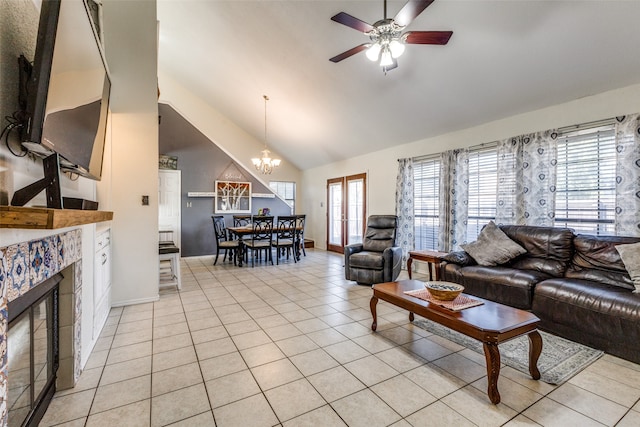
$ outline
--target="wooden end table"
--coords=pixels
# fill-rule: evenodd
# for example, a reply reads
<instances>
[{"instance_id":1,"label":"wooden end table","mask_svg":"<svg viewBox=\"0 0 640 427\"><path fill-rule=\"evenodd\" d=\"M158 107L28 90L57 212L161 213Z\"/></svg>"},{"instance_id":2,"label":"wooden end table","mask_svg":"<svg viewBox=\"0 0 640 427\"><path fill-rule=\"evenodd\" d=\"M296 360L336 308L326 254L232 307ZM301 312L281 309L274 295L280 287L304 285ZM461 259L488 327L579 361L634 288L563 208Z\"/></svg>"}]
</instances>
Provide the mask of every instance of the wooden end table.
<instances>
[{"instance_id":1,"label":"wooden end table","mask_svg":"<svg viewBox=\"0 0 640 427\"><path fill-rule=\"evenodd\" d=\"M412 271L411 267L414 259L419 261L423 261L428 263L429 276L429 280L440 280L439 264L442 262L442 258L448 253L444 252L428 250L418 250L416 251L409 251L409 257L407 260L407 268L409 279L412 279ZM433 269L436 273L431 273Z\"/></svg>"},{"instance_id":2,"label":"wooden end table","mask_svg":"<svg viewBox=\"0 0 640 427\"><path fill-rule=\"evenodd\" d=\"M532 313L473 296L470 297L484 302L484 304L455 312L440 306L404 293L411 290L424 289L423 282L412 280L382 283L373 285L373 295L370 301L370 307L373 319L372 330L376 330L377 324L376 306L379 298L409 311L409 320L414 321L414 313L463 334L482 342L487 366L488 388L487 393L492 403L496 404L500 402L500 396L497 386L500 369L500 356L498 344L523 335L528 335L530 345L529 352L529 371L533 379L540 379L540 373L537 367L537 362L542 350L542 339L537 329L540 319Z\"/></svg>"}]
</instances>

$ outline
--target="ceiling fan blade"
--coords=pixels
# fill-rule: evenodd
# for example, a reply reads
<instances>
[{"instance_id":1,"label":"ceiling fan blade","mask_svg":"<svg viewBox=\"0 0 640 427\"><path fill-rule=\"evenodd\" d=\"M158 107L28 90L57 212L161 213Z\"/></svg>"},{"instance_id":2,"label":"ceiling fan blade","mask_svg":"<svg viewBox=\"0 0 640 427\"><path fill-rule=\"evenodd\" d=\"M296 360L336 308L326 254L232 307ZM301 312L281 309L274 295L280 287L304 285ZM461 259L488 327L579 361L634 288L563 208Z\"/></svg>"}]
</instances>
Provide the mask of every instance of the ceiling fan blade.
<instances>
[{"instance_id":1,"label":"ceiling fan blade","mask_svg":"<svg viewBox=\"0 0 640 427\"><path fill-rule=\"evenodd\" d=\"M401 38L408 44L423 44L442 45L446 45L450 38L453 33L452 31L411 31L404 34Z\"/></svg>"},{"instance_id":2,"label":"ceiling fan blade","mask_svg":"<svg viewBox=\"0 0 640 427\"><path fill-rule=\"evenodd\" d=\"M363 33L367 33L373 30L374 28L373 26L350 15L344 12L341 12L330 18L334 21L352 28Z\"/></svg>"},{"instance_id":3,"label":"ceiling fan blade","mask_svg":"<svg viewBox=\"0 0 640 427\"><path fill-rule=\"evenodd\" d=\"M394 18L397 25L404 27L408 25L435 0L409 0L398 13Z\"/></svg>"},{"instance_id":4,"label":"ceiling fan blade","mask_svg":"<svg viewBox=\"0 0 640 427\"><path fill-rule=\"evenodd\" d=\"M330 58L330 62L331 61L335 63L339 62L345 59L362 51L367 49L370 45L369 43L366 43L355 47L340 54L334 57Z\"/></svg>"}]
</instances>

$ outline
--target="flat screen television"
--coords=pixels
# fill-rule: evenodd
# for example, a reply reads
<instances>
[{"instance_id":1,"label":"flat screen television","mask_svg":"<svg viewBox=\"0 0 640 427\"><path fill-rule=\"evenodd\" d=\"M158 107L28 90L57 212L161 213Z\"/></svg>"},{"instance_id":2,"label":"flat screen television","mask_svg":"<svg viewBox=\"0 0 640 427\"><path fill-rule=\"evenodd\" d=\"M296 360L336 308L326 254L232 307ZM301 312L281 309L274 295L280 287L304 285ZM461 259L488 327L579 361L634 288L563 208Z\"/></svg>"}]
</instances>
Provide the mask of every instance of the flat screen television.
<instances>
[{"instance_id":1,"label":"flat screen television","mask_svg":"<svg viewBox=\"0 0 640 427\"><path fill-rule=\"evenodd\" d=\"M94 180L101 178L111 83L100 39L96 10L97 6L92 0L43 0L42 5L34 61L27 87L27 106L22 145L30 151L44 158L54 153L59 154L59 163L61 171L69 171Z\"/></svg>"}]
</instances>

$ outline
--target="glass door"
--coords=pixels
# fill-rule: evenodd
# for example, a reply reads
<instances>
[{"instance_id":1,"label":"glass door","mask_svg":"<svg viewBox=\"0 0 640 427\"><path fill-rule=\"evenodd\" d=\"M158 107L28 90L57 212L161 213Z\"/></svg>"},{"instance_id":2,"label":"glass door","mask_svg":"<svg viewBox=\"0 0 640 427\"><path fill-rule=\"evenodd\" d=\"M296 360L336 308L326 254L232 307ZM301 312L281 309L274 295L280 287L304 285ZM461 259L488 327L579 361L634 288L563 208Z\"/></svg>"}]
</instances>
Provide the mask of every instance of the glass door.
<instances>
[{"instance_id":1,"label":"glass door","mask_svg":"<svg viewBox=\"0 0 640 427\"><path fill-rule=\"evenodd\" d=\"M327 250L343 253L345 245L362 242L365 225L366 211L366 174L359 174L331 179L327 180Z\"/></svg>"}]
</instances>

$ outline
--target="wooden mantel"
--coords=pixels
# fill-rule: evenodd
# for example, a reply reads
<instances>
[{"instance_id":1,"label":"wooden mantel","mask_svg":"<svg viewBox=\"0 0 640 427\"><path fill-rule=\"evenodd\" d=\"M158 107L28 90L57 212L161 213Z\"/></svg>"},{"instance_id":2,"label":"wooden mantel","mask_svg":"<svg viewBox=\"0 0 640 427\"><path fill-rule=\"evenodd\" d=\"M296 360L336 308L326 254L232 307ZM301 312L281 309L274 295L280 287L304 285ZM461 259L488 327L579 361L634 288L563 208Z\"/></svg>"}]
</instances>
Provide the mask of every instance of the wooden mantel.
<instances>
[{"instance_id":1,"label":"wooden mantel","mask_svg":"<svg viewBox=\"0 0 640 427\"><path fill-rule=\"evenodd\" d=\"M0 228L35 229L55 229L75 226L113 220L113 212L105 211L80 210L68 209L53 209L28 207L0 206Z\"/></svg>"}]
</instances>

